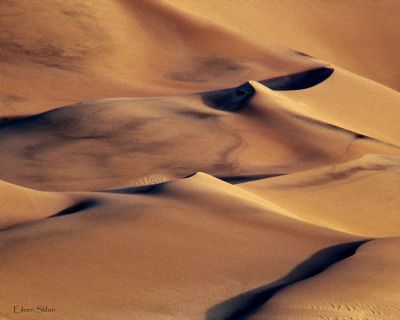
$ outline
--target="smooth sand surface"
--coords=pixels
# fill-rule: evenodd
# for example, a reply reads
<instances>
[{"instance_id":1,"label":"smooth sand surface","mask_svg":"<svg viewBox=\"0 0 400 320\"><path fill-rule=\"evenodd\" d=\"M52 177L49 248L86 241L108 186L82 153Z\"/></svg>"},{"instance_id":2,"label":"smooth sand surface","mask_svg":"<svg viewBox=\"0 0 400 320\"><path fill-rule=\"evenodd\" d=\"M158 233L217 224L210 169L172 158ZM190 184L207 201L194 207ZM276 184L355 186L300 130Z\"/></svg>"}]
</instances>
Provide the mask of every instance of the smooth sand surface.
<instances>
[{"instance_id":1,"label":"smooth sand surface","mask_svg":"<svg viewBox=\"0 0 400 320\"><path fill-rule=\"evenodd\" d=\"M375 320L400 318L399 246L400 228L400 105L399 76L400 3L396 1L293 1L95 0L85 1L37 0L5 1L0 1L0 320L181 320L194 319L217 320Z\"/></svg>"}]
</instances>

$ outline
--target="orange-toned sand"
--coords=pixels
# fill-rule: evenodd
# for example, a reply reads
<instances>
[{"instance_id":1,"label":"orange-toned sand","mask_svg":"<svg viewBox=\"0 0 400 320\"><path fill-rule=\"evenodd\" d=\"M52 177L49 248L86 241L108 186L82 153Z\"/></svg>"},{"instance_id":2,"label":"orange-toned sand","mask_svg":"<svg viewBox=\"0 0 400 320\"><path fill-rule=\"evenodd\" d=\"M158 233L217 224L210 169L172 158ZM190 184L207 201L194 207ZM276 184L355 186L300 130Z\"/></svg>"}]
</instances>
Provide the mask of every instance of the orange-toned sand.
<instances>
[{"instance_id":1,"label":"orange-toned sand","mask_svg":"<svg viewBox=\"0 0 400 320\"><path fill-rule=\"evenodd\" d=\"M355 320L400 319L399 245L400 229L400 108L399 77L400 1L291 1L99 0L81 1L23 0L0 2L0 320L127 320L136 319L277 320L332 319Z\"/></svg>"}]
</instances>

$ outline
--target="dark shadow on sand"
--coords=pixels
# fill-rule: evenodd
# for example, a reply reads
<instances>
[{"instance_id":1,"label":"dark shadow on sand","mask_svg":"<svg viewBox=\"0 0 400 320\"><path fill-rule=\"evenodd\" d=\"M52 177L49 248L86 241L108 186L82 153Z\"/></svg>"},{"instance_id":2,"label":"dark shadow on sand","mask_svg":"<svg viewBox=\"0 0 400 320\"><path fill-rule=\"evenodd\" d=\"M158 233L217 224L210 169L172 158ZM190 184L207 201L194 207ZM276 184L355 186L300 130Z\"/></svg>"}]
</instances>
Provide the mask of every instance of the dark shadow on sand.
<instances>
[{"instance_id":1,"label":"dark shadow on sand","mask_svg":"<svg viewBox=\"0 0 400 320\"><path fill-rule=\"evenodd\" d=\"M355 254L355 253L360 246L370 240L359 241L341 244L329 247L319 251L293 269L290 273L274 282L258 288L254 289L231 298L216 305L207 310L206 316L206 320L245 320L255 313L270 299L281 290L291 285L314 276L322 272L334 264Z\"/></svg>"},{"instance_id":2,"label":"dark shadow on sand","mask_svg":"<svg viewBox=\"0 0 400 320\"><path fill-rule=\"evenodd\" d=\"M298 90L306 89L314 86L324 81L332 75L334 71L334 69L326 67L322 67L314 69L289 75L258 81L269 88L273 90L279 91Z\"/></svg>"},{"instance_id":3,"label":"dark shadow on sand","mask_svg":"<svg viewBox=\"0 0 400 320\"><path fill-rule=\"evenodd\" d=\"M99 191L100 192L108 193L121 194L156 194L161 193L164 187L168 182L163 182L159 183L140 186L128 187L112 189L108 189Z\"/></svg>"},{"instance_id":4,"label":"dark shadow on sand","mask_svg":"<svg viewBox=\"0 0 400 320\"><path fill-rule=\"evenodd\" d=\"M276 174L264 174L256 175L230 176L226 176L218 177L219 179L229 183L232 184L238 184L257 180L266 179L281 176L286 174L282 173L278 173Z\"/></svg>"},{"instance_id":5,"label":"dark shadow on sand","mask_svg":"<svg viewBox=\"0 0 400 320\"><path fill-rule=\"evenodd\" d=\"M98 204L98 201L93 199L89 199L80 202L65 209L49 217L50 218L56 217L73 214L80 212L80 211L88 209L93 207Z\"/></svg>"},{"instance_id":6,"label":"dark shadow on sand","mask_svg":"<svg viewBox=\"0 0 400 320\"><path fill-rule=\"evenodd\" d=\"M247 82L237 87L226 89L211 91L202 93L201 96L205 104L213 108L224 111L237 111L243 108L255 93L254 89L249 82Z\"/></svg>"},{"instance_id":7,"label":"dark shadow on sand","mask_svg":"<svg viewBox=\"0 0 400 320\"><path fill-rule=\"evenodd\" d=\"M249 82L246 82L239 86L231 88L200 93L202 99L204 104L210 107L218 110L231 112L238 111L244 108L255 93L255 90ZM314 69L279 77L258 81L262 84L273 90L279 91L298 90L310 88L324 81L332 75L334 71L334 69L326 67L321 67Z\"/></svg>"}]
</instances>

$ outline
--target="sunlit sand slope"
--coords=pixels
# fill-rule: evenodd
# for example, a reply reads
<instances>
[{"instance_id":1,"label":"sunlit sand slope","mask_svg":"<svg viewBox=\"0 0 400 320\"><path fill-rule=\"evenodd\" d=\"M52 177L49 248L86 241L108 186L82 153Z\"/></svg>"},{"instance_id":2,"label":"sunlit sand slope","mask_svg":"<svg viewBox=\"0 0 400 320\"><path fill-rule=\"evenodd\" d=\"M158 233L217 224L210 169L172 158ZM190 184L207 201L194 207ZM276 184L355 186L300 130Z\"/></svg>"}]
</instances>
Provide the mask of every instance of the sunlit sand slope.
<instances>
[{"instance_id":1,"label":"sunlit sand slope","mask_svg":"<svg viewBox=\"0 0 400 320\"><path fill-rule=\"evenodd\" d=\"M329 79L313 87L306 90L288 91L280 92L285 96L303 105L307 115L356 132L396 145L400 146L400 126L398 125L400 100L400 93L377 83L348 72L336 67L335 71Z\"/></svg>"},{"instance_id":2,"label":"sunlit sand slope","mask_svg":"<svg viewBox=\"0 0 400 320\"><path fill-rule=\"evenodd\" d=\"M6 228L20 223L27 222L44 218L74 204L77 200L72 195L68 196L67 194L57 193L42 192L17 186L0 180L0 201L1 205L0 212L0 229Z\"/></svg>"}]
</instances>

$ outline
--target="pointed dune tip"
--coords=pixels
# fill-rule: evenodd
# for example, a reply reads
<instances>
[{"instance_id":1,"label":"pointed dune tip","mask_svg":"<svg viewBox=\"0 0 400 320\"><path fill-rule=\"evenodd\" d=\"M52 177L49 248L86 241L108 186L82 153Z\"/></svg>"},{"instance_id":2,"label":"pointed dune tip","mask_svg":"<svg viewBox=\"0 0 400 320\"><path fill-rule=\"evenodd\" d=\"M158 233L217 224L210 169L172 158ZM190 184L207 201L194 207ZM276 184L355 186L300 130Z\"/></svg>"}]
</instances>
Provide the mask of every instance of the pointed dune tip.
<instances>
[{"instance_id":1,"label":"pointed dune tip","mask_svg":"<svg viewBox=\"0 0 400 320\"><path fill-rule=\"evenodd\" d=\"M242 109L256 92L253 87L248 81L239 86L232 88L207 92L201 94L202 99L205 104L210 107L223 111L238 111Z\"/></svg>"}]
</instances>

